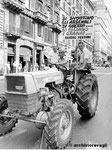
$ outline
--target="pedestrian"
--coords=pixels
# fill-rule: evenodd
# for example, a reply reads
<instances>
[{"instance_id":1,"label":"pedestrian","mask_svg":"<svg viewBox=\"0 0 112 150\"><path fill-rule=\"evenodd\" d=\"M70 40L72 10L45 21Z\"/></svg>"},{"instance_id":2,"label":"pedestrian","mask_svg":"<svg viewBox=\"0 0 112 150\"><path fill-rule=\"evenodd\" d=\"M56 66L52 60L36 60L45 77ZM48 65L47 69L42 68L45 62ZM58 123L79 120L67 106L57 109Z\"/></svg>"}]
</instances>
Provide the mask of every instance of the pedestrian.
<instances>
[{"instance_id":1,"label":"pedestrian","mask_svg":"<svg viewBox=\"0 0 112 150\"><path fill-rule=\"evenodd\" d=\"M27 61L24 67L24 72L28 72L28 63Z\"/></svg>"},{"instance_id":2,"label":"pedestrian","mask_svg":"<svg viewBox=\"0 0 112 150\"><path fill-rule=\"evenodd\" d=\"M16 69L17 65L16 67L16 61L14 61L13 64L13 73L16 73Z\"/></svg>"},{"instance_id":3,"label":"pedestrian","mask_svg":"<svg viewBox=\"0 0 112 150\"><path fill-rule=\"evenodd\" d=\"M21 72L22 68L22 63L20 61L18 68L18 72Z\"/></svg>"},{"instance_id":4,"label":"pedestrian","mask_svg":"<svg viewBox=\"0 0 112 150\"><path fill-rule=\"evenodd\" d=\"M39 70L39 66L38 63L35 63L35 68L34 66L36 72L37 71Z\"/></svg>"},{"instance_id":5,"label":"pedestrian","mask_svg":"<svg viewBox=\"0 0 112 150\"><path fill-rule=\"evenodd\" d=\"M11 69L9 60L7 63L7 74L10 73L10 69Z\"/></svg>"}]
</instances>

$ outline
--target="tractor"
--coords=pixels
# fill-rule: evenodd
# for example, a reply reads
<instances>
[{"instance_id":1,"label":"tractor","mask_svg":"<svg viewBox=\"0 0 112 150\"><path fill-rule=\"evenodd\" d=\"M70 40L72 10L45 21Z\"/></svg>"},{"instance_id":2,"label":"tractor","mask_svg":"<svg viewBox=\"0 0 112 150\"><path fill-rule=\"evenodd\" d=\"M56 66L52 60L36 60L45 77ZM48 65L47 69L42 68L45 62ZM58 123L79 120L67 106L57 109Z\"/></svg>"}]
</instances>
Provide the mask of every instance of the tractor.
<instances>
[{"instance_id":1,"label":"tractor","mask_svg":"<svg viewBox=\"0 0 112 150\"><path fill-rule=\"evenodd\" d=\"M75 113L74 106L75 102L80 115L84 118L90 119L94 116L97 108L99 91L98 90L98 83L97 79L95 75L91 73L91 70L72 67L72 69L68 70L64 66L57 64L52 64L57 66L46 70L34 72L28 72L9 74L5 75L5 83L6 89L4 94L0 98L0 135L3 135L11 131L18 121L18 120L22 120L34 123L36 127L42 131L42 135L48 148L53 149L62 149L66 147L71 140L76 116Z\"/></svg>"}]
</instances>

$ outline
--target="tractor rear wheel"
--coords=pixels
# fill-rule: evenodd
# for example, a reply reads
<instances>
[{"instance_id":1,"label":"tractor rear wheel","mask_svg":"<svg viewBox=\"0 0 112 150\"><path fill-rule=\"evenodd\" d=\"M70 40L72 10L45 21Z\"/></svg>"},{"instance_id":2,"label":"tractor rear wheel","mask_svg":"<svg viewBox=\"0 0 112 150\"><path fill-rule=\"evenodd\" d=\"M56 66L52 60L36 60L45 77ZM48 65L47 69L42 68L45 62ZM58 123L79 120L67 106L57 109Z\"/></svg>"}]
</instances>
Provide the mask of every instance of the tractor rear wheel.
<instances>
[{"instance_id":1,"label":"tractor rear wheel","mask_svg":"<svg viewBox=\"0 0 112 150\"><path fill-rule=\"evenodd\" d=\"M46 140L46 142L49 148L55 149L59 148L58 149L66 147L66 146L69 142L71 138L73 132L74 120L74 114L73 105L71 101L64 99L60 99L54 107L52 112L51 112L44 130L44 136Z\"/></svg>"},{"instance_id":2,"label":"tractor rear wheel","mask_svg":"<svg viewBox=\"0 0 112 150\"><path fill-rule=\"evenodd\" d=\"M14 126L15 128L15 125L17 121L16 119L13 119L5 117L0 116L0 135L3 135L11 131ZM5 97L5 95L0 95L0 114L2 114L7 115L8 113L8 105L7 101Z\"/></svg>"},{"instance_id":3,"label":"tractor rear wheel","mask_svg":"<svg viewBox=\"0 0 112 150\"><path fill-rule=\"evenodd\" d=\"M86 74L88 75L84 75L80 80L76 89L76 95L78 99L77 101L79 114L84 118L92 118L95 114L97 108L98 102L98 93L99 95L98 88L98 82L95 75L91 74Z\"/></svg>"}]
</instances>

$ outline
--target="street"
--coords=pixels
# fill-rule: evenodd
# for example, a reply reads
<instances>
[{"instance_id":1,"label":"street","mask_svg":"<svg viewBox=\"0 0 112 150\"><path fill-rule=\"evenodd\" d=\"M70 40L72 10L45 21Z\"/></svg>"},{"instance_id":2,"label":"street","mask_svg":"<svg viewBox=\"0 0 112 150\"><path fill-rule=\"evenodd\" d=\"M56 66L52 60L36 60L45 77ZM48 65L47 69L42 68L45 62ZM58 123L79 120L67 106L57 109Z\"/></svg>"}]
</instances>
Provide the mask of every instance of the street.
<instances>
[{"instance_id":1,"label":"street","mask_svg":"<svg viewBox=\"0 0 112 150\"><path fill-rule=\"evenodd\" d=\"M68 147L66 148L71 149L79 149L78 144L100 144L100 147L102 144L102 147L106 145L103 144L107 144L107 145L110 149L112 146L112 98L112 86L111 88L112 82L112 68L96 68L98 69L91 71L96 74L98 78L99 88L99 99L98 108L95 117L89 120L85 120L81 119L81 117L78 113L77 108L76 111L76 121L73 134L72 140ZM34 149L38 148L38 146L40 134L39 130L37 130L34 124L22 121L19 121L18 123L11 133L9 133L6 135L0 137L0 149ZM77 145L77 147L74 146Z\"/></svg>"}]
</instances>

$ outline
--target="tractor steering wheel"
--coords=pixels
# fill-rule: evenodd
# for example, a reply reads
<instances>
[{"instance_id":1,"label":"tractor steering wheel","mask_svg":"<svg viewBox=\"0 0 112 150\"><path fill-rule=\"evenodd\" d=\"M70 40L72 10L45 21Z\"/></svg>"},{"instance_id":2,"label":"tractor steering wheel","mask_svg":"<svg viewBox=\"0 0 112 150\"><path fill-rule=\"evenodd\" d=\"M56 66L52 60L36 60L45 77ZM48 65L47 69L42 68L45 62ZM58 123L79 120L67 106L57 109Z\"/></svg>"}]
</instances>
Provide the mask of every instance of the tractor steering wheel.
<instances>
[{"instance_id":1,"label":"tractor steering wheel","mask_svg":"<svg viewBox=\"0 0 112 150\"><path fill-rule=\"evenodd\" d=\"M51 63L50 61L50 65L53 65L57 67L55 68L59 68L58 69L67 71L67 69L64 65L57 63Z\"/></svg>"},{"instance_id":2,"label":"tractor steering wheel","mask_svg":"<svg viewBox=\"0 0 112 150\"><path fill-rule=\"evenodd\" d=\"M61 70L63 70L67 71L67 69L64 65L60 64L51 64L53 65L57 66L55 67Z\"/></svg>"}]
</instances>

